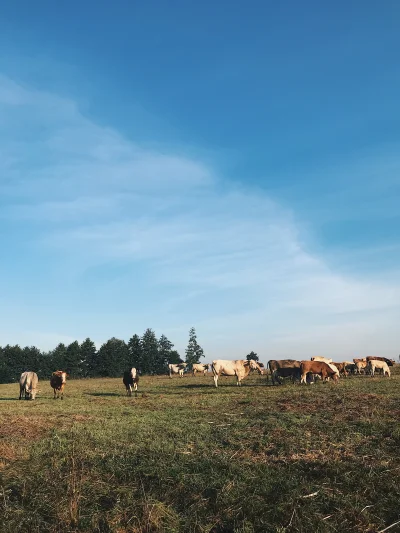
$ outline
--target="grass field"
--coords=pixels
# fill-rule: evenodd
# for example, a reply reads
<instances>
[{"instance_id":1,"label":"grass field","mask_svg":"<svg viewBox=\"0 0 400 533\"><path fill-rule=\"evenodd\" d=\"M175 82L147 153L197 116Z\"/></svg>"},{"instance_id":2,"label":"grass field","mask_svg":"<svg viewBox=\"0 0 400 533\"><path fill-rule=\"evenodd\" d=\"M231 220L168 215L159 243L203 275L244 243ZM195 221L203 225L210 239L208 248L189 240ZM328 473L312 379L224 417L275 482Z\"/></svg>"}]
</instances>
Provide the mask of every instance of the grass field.
<instances>
[{"instance_id":1,"label":"grass field","mask_svg":"<svg viewBox=\"0 0 400 533\"><path fill-rule=\"evenodd\" d=\"M249 376L238 389L233 378L220 378L221 385L216 391L211 377L143 377L137 397L126 398L121 379L101 379L67 382L65 400L53 400L49 382L40 382L41 391L35 401L18 401L18 384L0 386L0 533L89 531L98 532L202 532L206 533L251 532L378 532L400 520L400 375L397 371L391 379L356 376L341 380L337 387L331 383L302 386L288 384L278 387L268 386L265 376ZM400 531L395 525L389 532Z\"/></svg>"}]
</instances>

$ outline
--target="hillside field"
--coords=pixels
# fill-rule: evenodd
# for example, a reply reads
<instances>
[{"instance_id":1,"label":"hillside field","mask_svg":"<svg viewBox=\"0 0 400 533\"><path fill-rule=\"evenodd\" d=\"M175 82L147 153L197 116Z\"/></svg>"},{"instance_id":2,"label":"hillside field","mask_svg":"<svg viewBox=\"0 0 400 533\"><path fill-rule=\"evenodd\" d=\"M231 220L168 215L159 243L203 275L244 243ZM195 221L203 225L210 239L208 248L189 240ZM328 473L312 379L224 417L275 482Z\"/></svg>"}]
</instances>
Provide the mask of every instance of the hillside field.
<instances>
[{"instance_id":1,"label":"hillside field","mask_svg":"<svg viewBox=\"0 0 400 533\"><path fill-rule=\"evenodd\" d=\"M141 378L137 397L127 398L121 379L96 379L67 382L64 401L54 399L48 380L39 382L40 392L35 401L18 401L19 384L0 385L0 532L5 533L26 532L68 532L72 531L123 533L180 532L184 533L321 532L380 532L400 520L400 371L396 368L392 378L357 376L341 379L337 387L332 383L303 386L288 383L276 388L262 376L252 375L236 388L235 378L220 378L220 388L215 389L211 375L170 379L166 376ZM386 531L400 531L400 524Z\"/></svg>"}]
</instances>

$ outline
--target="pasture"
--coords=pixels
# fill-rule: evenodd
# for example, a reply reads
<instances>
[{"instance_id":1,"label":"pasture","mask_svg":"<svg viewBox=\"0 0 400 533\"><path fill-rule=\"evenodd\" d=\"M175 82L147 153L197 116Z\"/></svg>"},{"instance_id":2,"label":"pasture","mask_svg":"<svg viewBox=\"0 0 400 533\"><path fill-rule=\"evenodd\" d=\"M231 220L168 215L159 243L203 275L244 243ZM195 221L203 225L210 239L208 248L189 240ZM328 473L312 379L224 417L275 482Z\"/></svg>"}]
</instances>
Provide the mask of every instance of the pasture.
<instances>
[{"instance_id":1,"label":"pasture","mask_svg":"<svg viewBox=\"0 0 400 533\"><path fill-rule=\"evenodd\" d=\"M400 520L400 373L396 367L392 378L356 376L341 380L337 386L331 383L302 386L289 383L273 388L264 376L250 375L238 389L233 378L220 378L220 387L215 390L211 375L170 379L166 376L140 378L138 397L127 398L121 379L97 379L67 382L64 401L54 399L48 380L39 382L40 392L35 401L18 401L18 384L0 385L0 529L1 533L30 532L64 532L77 531L107 533L191 532L195 533L308 532L379 532ZM399 531L398 525L387 531Z\"/></svg>"}]
</instances>

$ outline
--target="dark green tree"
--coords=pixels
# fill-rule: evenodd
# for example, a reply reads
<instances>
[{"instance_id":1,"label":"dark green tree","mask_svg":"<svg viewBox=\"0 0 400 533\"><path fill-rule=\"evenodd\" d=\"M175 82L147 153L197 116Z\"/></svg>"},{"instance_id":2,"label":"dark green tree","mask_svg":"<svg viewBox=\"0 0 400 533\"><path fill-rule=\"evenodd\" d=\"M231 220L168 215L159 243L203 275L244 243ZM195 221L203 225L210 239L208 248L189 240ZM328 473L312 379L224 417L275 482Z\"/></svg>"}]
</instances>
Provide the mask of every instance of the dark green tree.
<instances>
[{"instance_id":1,"label":"dark green tree","mask_svg":"<svg viewBox=\"0 0 400 533\"><path fill-rule=\"evenodd\" d=\"M252 351L246 356L246 358L248 361L252 359L252 360L257 361L259 361L259 358L256 352Z\"/></svg>"},{"instance_id":2,"label":"dark green tree","mask_svg":"<svg viewBox=\"0 0 400 533\"><path fill-rule=\"evenodd\" d=\"M189 368L190 369L194 363L200 363L200 357L204 357L203 349L201 347L198 343L197 340L196 332L194 327L192 327L189 332L189 340L188 345L185 352L186 354L186 362Z\"/></svg>"},{"instance_id":3,"label":"dark green tree","mask_svg":"<svg viewBox=\"0 0 400 533\"><path fill-rule=\"evenodd\" d=\"M128 342L129 360L128 368L134 367L138 370L142 371L143 361L143 354L142 345L140 337L135 333Z\"/></svg>"},{"instance_id":4,"label":"dark green tree","mask_svg":"<svg viewBox=\"0 0 400 533\"><path fill-rule=\"evenodd\" d=\"M67 349L64 343L59 343L56 347L51 353L50 355L53 369L52 372L59 370L65 370L66 352Z\"/></svg>"},{"instance_id":5,"label":"dark green tree","mask_svg":"<svg viewBox=\"0 0 400 533\"><path fill-rule=\"evenodd\" d=\"M101 346L98 355L98 375L105 377L117 377L122 375L128 364L129 354L127 344L122 340L113 337Z\"/></svg>"},{"instance_id":6,"label":"dark green tree","mask_svg":"<svg viewBox=\"0 0 400 533\"><path fill-rule=\"evenodd\" d=\"M184 361L177 350L173 350L170 352L169 359L168 363L174 364L183 363Z\"/></svg>"},{"instance_id":7,"label":"dark green tree","mask_svg":"<svg viewBox=\"0 0 400 533\"><path fill-rule=\"evenodd\" d=\"M158 364L157 373L162 374L168 372L168 364L175 362L170 360L174 358L172 349L174 345L163 333L158 342Z\"/></svg>"},{"instance_id":8,"label":"dark green tree","mask_svg":"<svg viewBox=\"0 0 400 533\"><path fill-rule=\"evenodd\" d=\"M81 350L78 341L75 341L69 345L66 350L65 357L65 362L64 364L66 372L70 375L71 378L80 378L82 370L81 357Z\"/></svg>"},{"instance_id":9,"label":"dark green tree","mask_svg":"<svg viewBox=\"0 0 400 533\"><path fill-rule=\"evenodd\" d=\"M94 342L90 338L86 338L80 345L81 359L81 372L84 377L94 377L98 375L98 353Z\"/></svg>"},{"instance_id":10,"label":"dark green tree","mask_svg":"<svg viewBox=\"0 0 400 533\"><path fill-rule=\"evenodd\" d=\"M154 332L150 327L144 333L141 340L142 350L142 365L141 369L142 373L148 374L152 374L156 372L159 366L158 353L158 342L156 336Z\"/></svg>"}]
</instances>

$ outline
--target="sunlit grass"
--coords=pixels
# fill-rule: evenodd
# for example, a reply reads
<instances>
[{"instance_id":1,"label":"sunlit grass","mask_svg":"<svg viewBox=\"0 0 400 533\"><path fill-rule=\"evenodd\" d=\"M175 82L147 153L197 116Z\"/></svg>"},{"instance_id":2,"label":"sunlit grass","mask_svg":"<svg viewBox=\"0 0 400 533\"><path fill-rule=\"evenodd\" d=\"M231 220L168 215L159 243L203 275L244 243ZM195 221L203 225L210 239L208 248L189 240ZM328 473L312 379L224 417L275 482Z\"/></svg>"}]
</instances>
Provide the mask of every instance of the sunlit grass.
<instances>
[{"instance_id":1,"label":"sunlit grass","mask_svg":"<svg viewBox=\"0 0 400 533\"><path fill-rule=\"evenodd\" d=\"M34 402L18 401L18 385L0 385L0 420L1 532L25 531L30 532L90 531L105 532L300 532L339 531L375 532L400 519L400 467L399 454L400 376L396 374L392 379L353 377L334 385L294 386L288 383L280 387L268 385L265 377L250 376L239 389L232 378L221 379L221 385L216 391L211 377L142 377L137 397L126 398L121 379L98 379L67 382L64 401L54 400L48 382L40 383L41 391Z\"/></svg>"}]
</instances>

